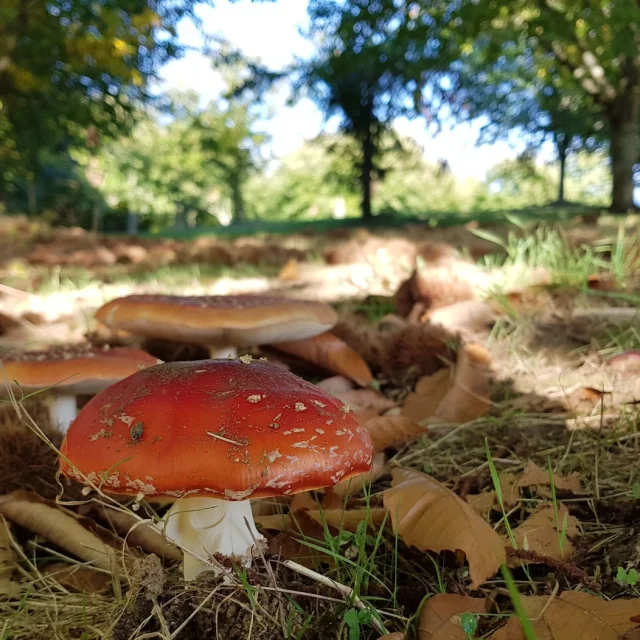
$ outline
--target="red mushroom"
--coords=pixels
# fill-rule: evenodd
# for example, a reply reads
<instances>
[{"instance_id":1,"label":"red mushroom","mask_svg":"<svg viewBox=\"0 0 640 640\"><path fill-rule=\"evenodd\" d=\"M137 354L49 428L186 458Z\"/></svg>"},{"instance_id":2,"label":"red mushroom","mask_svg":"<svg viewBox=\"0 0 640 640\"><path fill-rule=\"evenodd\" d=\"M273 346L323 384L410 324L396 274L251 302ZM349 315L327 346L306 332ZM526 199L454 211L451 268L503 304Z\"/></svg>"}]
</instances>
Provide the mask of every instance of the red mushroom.
<instances>
[{"instance_id":1,"label":"red mushroom","mask_svg":"<svg viewBox=\"0 0 640 640\"><path fill-rule=\"evenodd\" d=\"M5 382L4 377L12 385L26 392L30 392L45 389L49 391L48 399L52 426L60 428L64 433L77 414L77 395L95 395L112 384L148 366L158 365L161 361L142 350L128 347L116 348L103 347L97 348L81 345L53 348L43 351L33 351L3 356L0 360L5 375L0 378L0 385Z\"/></svg>"},{"instance_id":2,"label":"red mushroom","mask_svg":"<svg viewBox=\"0 0 640 640\"><path fill-rule=\"evenodd\" d=\"M112 300L96 311L96 319L111 329L123 330L138 335L201 344L208 347L212 358L233 357L237 356L237 348L306 338L317 335L328 330L337 323L337 313L325 303L256 295L204 296L150 295L131 295Z\"/></svg>"},{"instance_id":3,"label":"red mushroom","mask_svg":"<svg viewBox=\"0 0 640 640\"><path fill-rule=\"evenodd\" d=\"M272 364L245 356L237 360L213 360L164 364L136 373L93 398L74 421L62 445L60 467L64 474L82 481L85 477L110 492L152 497L165 496L177 499L166 516L165 534L185 549L184 578L192 579L211 566L205 561L215 553L238 557L249 563L254 542L261 539L253 523L249 499L293 494L332 485L370 469L373 448L368 432L362 428L348 406L309 383Z\"/></svg>"}]
</instances>

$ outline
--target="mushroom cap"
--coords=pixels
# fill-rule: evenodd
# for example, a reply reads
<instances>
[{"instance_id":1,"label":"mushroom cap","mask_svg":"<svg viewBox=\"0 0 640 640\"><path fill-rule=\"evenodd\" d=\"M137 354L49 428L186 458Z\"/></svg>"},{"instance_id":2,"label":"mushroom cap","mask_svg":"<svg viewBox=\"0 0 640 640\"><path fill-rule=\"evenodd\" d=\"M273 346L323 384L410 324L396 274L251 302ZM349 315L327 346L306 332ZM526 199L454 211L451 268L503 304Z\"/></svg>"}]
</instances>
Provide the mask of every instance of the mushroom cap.
<instances>
[{"instance_id":1,"label":"mushroom cap","mask_svg":"<svg viewBox=\"0 0 640 640\"><path fill-rule=\"evenodd\" d=\"M5 375L0 377L0 386L7 382L19 385L26 392L51 387L51 392L74 394L95 394L126 377L137 372L142 368L157 365L160 361L143 350L128 347L114 348L105 347L67 346L3 356L0 360Z\"/></svg>"},{"instance_id":2,"label":"mushroom cap","mask_svg":"<svg viewBox=\"0 0 640 640\"><path fill-rule=\"evenodd\" d=\"M82 481L82 474L111 493L180 497L188 495L237 500L284 495L330 486L369 469L372 458L372 443L369 435L346 405L313 385L272 364L246 356L238 360L213 360L168 363L146 369L114 385L89 401L69 428L61 448L60 468L65 475Z\"/></svg>"},{"instance_id":3,"label":"mushroom cap","mask_svg":"<svg viewBox=\"0 0 640 640\"><path fill-rule=\"evenodd\" d=\"M333 327L337 321L337 313L326 303L253 295L213 296L132 295L110 301L96 312L96 318L108 327L146 336L204 344L222 343L239 347L308 338L322 333Z\"/></svg>"}]
</instances>

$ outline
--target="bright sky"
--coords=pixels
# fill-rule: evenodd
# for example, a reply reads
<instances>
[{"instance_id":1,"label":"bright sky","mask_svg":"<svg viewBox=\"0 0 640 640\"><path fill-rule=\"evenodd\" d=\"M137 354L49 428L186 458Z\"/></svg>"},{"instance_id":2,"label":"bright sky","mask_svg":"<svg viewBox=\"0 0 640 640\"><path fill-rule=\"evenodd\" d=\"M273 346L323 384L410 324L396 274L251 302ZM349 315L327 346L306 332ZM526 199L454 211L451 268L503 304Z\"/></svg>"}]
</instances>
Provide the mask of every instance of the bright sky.
<instances>
[{"instance_id":1,"label":"bright sky","mask_svg":"<svg viewBox=\"0 0 640 640\"><path fill-rule=\"evenodd\" d=\"M299 34L299 28L307 23L307 0L277 0L273 2L262 2L217 0L215 8L201 7L199 11L206 33L220 34L250 57L261 59L270 68L279 69L291 62L294 56L305 57L312 53L312 46ZM475 142L480 123L454 126L434 135L426 130L424 122L420 120L407 121L403 119L395 123L398 131L415 139L424 149L426 159L435 163L438 159L446 159L455 173L461 178L472 177L483 179L488 168L506 158L514 157L525 147L515 134L510 141L476 147ZM269 100L273 115L266 126L272 138L271 151L275 157L282 157L298 148L305 139L314 138L323 128L330 129L332 123L324 126L322 115L311 101L304 100L292 107L285 106L286 93L284 90ZM199 93L204 102L220 95L223 83L219 75L213 71L208 60L200 54L192 52L180 60L172 62L162 70L166 88L193 89ZM203 42L194 24L184 22L180 25L179 36L185 44L197 46ZM553 159L553 149L549 146L543 150L544 159Z\"/></svg>"}]
</instances>

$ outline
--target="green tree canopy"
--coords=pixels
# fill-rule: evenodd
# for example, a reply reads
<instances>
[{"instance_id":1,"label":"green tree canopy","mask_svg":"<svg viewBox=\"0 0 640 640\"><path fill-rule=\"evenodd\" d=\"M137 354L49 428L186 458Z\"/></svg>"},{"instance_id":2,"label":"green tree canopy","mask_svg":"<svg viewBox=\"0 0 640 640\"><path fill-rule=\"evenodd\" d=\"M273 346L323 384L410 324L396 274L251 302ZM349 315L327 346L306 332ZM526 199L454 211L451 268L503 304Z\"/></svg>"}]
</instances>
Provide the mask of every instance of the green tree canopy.
<instances>
[{"instance_id":1,"label":"green tree canopy","mask_svg":"<svg viewBox=\"0 0 640 640\"><path fill-rule=\"evenodd\" d=\"M90 126L96 131L112 132L122 130L129 122L132 111L139 103L151 100L149 86L161 65L182 52L177 40L176 24L184 17L196 18L194 12L195 0L103 0L94 3L83 0L51 0L47 2L28 0L4 0L0 6L0 166L16 174L33 177L39 151L55 149L70 139L82 139Z\"/></svg>"},{"instance_id":2,"label":"green tree canopy","mask_svg":"<svg viewBox=\"0 0 640 640\"><path fill-rule=\"evenodd\" d=\"M295 86L312 98L328 118L338 116L341 120L341 130L358 142L359 148L359 168L362 216L367 219L372 215L371 186L381 153L380 142L384 133L391 131L392 122L399 116L435 118L450 86L447 74L449 67L449 53L443 45L435 16L447 3L431 2L428 10L413 2L407 12L407 5L390 0L353 0L348 3L332 0L311 0L309 7L311 22L310 36L317 45L317 52L312 60L298 64ZM411 22L410 28L404 28L406 18Z\"/></svg>"},{"instance_id":3,"label":"green tree canopy","mask_svg":"<svg viewBox=\"0 0 640 640\"><path fill-rule=\"evenodd\" d=\"M492 34L488 46L483 46L483 64L487 69L499 67L514 47L530 52L540 73L552 78L545 83L580 94L580 103L595 106L606 120L610 137L610 150L612 170L612 209L624 212L633 206L634 166L638 159L638 142L640 131L640 6L636 0L589 2L577 0L463 0L451 16L451 25L456 27L459 38L466 39L464 46L470 52L479 41L484 44L487 34Z\"/></svg>"},{"instance_id":4,"label":"green tree canopy","mask_svg":"<svg viewBox=\"0 0 640 640\"><path fill-rule=\"evenodd\" d=\"M515 45L509 50L505 49L500 63L488 67L484 64L485 56L482 50L482 42L478 41L470 54L463 55L460 61L460 90L464 91L468 117L473 118L484 116L488 119L480 132L478 143L493 143L499 138L506 138L516 129L525 139L530 148L535 148L550 139L556 147L560 166L559 188L557 202L562 203L565 199L565 169L568 152L583 149L594 150L603 146L605 141L606 125L598 109L580 92L571 84L561 83L561 75L551 70L538 68L535 59L530 50L522 50ZM487 39L485 47L492 46Z\"/></svg>"}]
</instances>

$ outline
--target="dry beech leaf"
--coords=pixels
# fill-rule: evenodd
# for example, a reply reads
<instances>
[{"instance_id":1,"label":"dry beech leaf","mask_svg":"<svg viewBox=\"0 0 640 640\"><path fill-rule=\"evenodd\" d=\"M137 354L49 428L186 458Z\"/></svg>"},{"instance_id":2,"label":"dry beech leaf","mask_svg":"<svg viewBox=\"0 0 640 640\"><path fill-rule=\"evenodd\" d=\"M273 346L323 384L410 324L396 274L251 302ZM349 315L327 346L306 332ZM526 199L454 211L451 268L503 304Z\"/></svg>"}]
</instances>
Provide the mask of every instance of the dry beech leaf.
<instances>
[{"instance_id":1,"label":"dry beech leaf","mask_svg":"<svg viewBox=\"0 0 640 640\"><path fill-rule=\"evenodd\" d=\"M520 489L515 475L509 472L503 472L499 474L499 480L503 502L504 506L508 508L514 506L520 497Z\"/></svg>"},{"instance_id":2,"label":"dry beech leaf","mask_svg":"<svg viewBox=\"0 0 640 640\"><path fill-rule=\"evenodd\" d=\"M306 491L294 495L289 507L290 512L294 513L300 509L313 510L318 510L318 504L311 492Z\"/></svg>"},{"instance_id":3,"label":"dry beech leaf","mask_svg":"<svg viewBox=\"0 0 640 640\"><path fill-rule=\"evenodd\" d=\"M80 592L99 592L104 590L107 586L111 584L111 578L108 574L102 573L80 565L71 565L64 563L56 563L45 566L44 574L53 577L57 583L68 589Z\"/></svg>"},{"instance_id":4,"label":"dry beech leaf","mask_svg":"<svg viewBox=\"0 0 640 640\"><path fill-rule=\"evenodd\" d=\"M19 590L19 584L13 578L13 573L15 569L18 557L11 544L11 537L8 524L4 517L0 514L0 595L9 596L15 595Z\"/></svg>"},{"instance_id":5,"label":"dry beech leaf","mask_svg":"<svg viewBox=\"0 0 640 640\"><path fill-rule=\"evenodd\" d=\"M526 487L536 485L543 485L550 486L551 482L549 472L540 468L535 462L529 460L518 482L518 487ZM553 480L555 488L576 494L583 493L579 475L575 473L565 477L553 473Z\"/></svg>"},{"instance_id":6,"label":"dry beech leaf","mask_svg":"<svg viewBox=\"0 0 640 640\"><path fill-rule=\"evenodd\" d=\"M381 526L386 518L387 510L383 508L373 508L369 509L349 510L336 509L326 510L322 512L315 510L306 512L311 518L321 525L325 522L329 526L338 530L345 530L355 532L359 523L363 521L367 521L369 525Z\"/></svg>"},{"instance_id":7,"label":"dry beech leaf","mask_svg":"<svg viewBox=\"0 0 640 640\"><path fill-rule=\"evenodd\" d=\"M545 505L537 510L519 526L513 530L516 543L518 549L526 549L554 559L560 561L565 561L573 555L574 547L569 538L579 536L578 519L568 514L567 508L563 505L559 505L557 524L553 505ZM559 534L563 529L566 516L566 537L561 550L560 545ZM513 559L510 563L511 566L519 566L530 562L517 559Z\"/></svg>"},{"instance_id":8,"label":"dry beech leaf","mask_svg":"<svg viewBox=\"0 0 640 640\"><path fill-rule=\"evenodd\" d=\"M342 481L333 487L333 492L342 499L347 498L362 491L363 487L368 487L383 475L386 471L387 459L384 453L374 453L370 470L364 473Z\"/></svg>"},{"instance_id":9,"label":"dry beech leaf","mask_svg":"<svg viewBox=\"0 0 640 640\"><path fill-rule=\"evenodd\" d=\"M549 601L549 596L520 596L520 603L523 608L525 613L530 620L535 633L538 640L553 640L548 628L542 620L536 620L545 607ZM519 618L514 614L505 625L490 636L491 640L526 640Z\"/></svg>"},{"instance_id":10,"label":"dry beech leaf","mask_svg":"<svg viewBox=\"0 0 640 640\"><path fill-rule=\"evenodd\" d=\"M468 560L472 582L471 588L476 588L490 577L494 575L500 566L506 562L506 554L502 538L476 512L470 505L434 479L420 472L408 469L397 469L393 471L392 487L384 492L384 505L389 511L394 532L399 534L407 545L414 546L423 551L463 551Z\"/></svg>"},{"instance_id":11,"label":"dry beech leaf","mask_svg":"<svg viewBox=\"0 0 640 640\"><path fill-rule=\"evenodd\" d=\"M181 550L168 542L162 534L147 524L138 524L139 520L135 516L112 508L105 505L96 506L92 510L93 514L101 520L110 524L118 535L125 539L129 547L138 547L148 553L152 553L163 559L179 562L184 558Z\"/></svg>"},{"instance_id":12,"label":"dry beech leaf","mask_svg":"<svg viewBox=\"0 0 640 640\"><path fill-rule=\"evenodd\" d=\"M254 517L278 514L283 512L291 500L288 496L275 496L270 498L258 499L251 500L251 509Z\"/></svg>"},{"instance_id":13,"label":"dry beech leaf","mask_svg":"<svg viewBox=\"0 0 640 640\"><path fill-rule=\"evenodd\" d=\"M298 263L295 258L291 258L282 268L278 275L278 278L283 281L293 281L299 279L299 274Z\"/></svg>"},{"instance_id":14,"label":"dry beech leaf","mask_svg":"<svg viewBox=\"0 0 640 640\"><path fill-rule=\"evenodd\" d=\"M92 520L78 515L32 493L24 491L17 491L10 494L0 497L0 514L12 522L42 536L47 540L64 549L79 559L92 563L95 567L109 571L117 569L122 572L123 546L125 550L125 562L134 556L133 551L124 547L124 542L106 529L98 525Z\"/></svg>"},{"instance_id":15,"label":"dry beech leaf","mask_svg":"<svg viewBox=\"0 0 640 640\"><path fill-rule=\"evenodd\" d=\"M321 503L323 509L327 510L338 509L345 509L345 500L334 492L333 487L330 486L324 489Z\"/></svg>"},{"instance_id":16,"label":"dry beech leaf","mask_svg":"<svg viewBox=\"0 0 640 640\"><path fill-rule=\"evenodd\" d=\"M579 387L562 398L563 402L567 409L573 413L580 414L591 414L595 411L599 411L602 407L603 402L607 393L592 387Z\"/></svg>"},{"instance_id":17,"label":"dry beech leaf","mask_svg":"<svg viewBox=\"0 0 640 640\"><path fill-rule=\"evenodd\" d=\"M294 518L291 514L273 514L271 515L261 515L254 518L255 523L261 527L262 529L274 531L293 531L297 530Z\"/></svg>"},{"instance_id":18,"label":"dry beech leaf","mask_svg":"<svg viewBox=\"0 0 640 640\"><path fill-rule=\"evenodd\" d=\"M405 640L407 635L402 632L393 632L395 633L386 634L382 636L379 636L377 640Z\"/></svg>"},{"instance_id":19,"label":"dry beech leaf","mask_svg":"<svg viewBox=\"0 0 640 640\"><path fill-rule=\"evenodd\" d=\"M496 491L490 491L476 495L470 494L465 496L465 500L474 508L474 510L484 518L488 518L487 517L494 506L497 502Z\"/></svg>"},{"instance_id":20,"label":"dry beech leaf","mask_svg":"<svg viewBox=\"0 0 640 640\"><path fill-rule=\"evenodd\" d=\"M546 607L541 620L533 623L539 640L619 640L624 637L630 638L635 636L624 635L638 627L632 618L640 614L640 598L607 601L597 596L582 592L566 591L548 603L546 598L521 596L520 601L531 618L535 618ZM512 618L507 624L491 636L492 640L526 640L519 620Z\"/></svg>"},{"instance_id":21,"label":"dry beech leaf","mask_svg":"<svg viewBox=\"0 0 640 640\"><path fill-rule=\"evenodd\" d=\"M389 447L394 447L398 448L410 441L427 434L427 428L405 416L380 416L368 420L362 424L369 431L373 443L374 451L380 452Z\"/></svg>"},{"instance_id":22,"label":"dry beech leaf","mask_svg":"<svg viewBox=\"0 0 640 640\"><path fill-rule=\"evenodd\" d=\"M367 409L372 409L379 413L387 410L395 406L395 402L383 396L378 392L372 389L356 389L340 393L332 394L344 403L348 405L353 411L357 413Z\"/></svg>"},{"instance_id":23,"label":"dry beech leaf","mask_svg":"<svg viewBox=\"0 0 640 640\"><path fill-rule=\"evenodd\" d=\"M357 408L353 410L354 414L358 419L361 424L367 421L377 417L381 414L379 411L371 408L367 408L361 409L362 408Z\"/></svg>"},{"instance_id":24,"label":"dry beech leaf","mask_svg":"<svg viewBox=\"0 0 640 640\"><path fill-rule=\"evenodd\" d=\"M464 613L486 613L486 599L453 594L438 594L429 598L422 607L419 622L419 640L466 640L467 636L460 623L460 616Z\"/></svg>"},{"instance_id":25,"label":"dry beech leaf","mask_svg":"<svg viewBox=\"0 0 640 640\"><path fill-rule=\"evenodd\" d=\"M418 422L426 419L434 415L440 403L452 385L452 373L450 369L442 369L431 375L422 377L417 383L414 391L408 395L402 408L402 414L408 418Z\"/></svg>"},{"instance_id":26,"label":"dry beech leaf","mask_svg":"<svg viewBox=\"0 0 640 640\"><path fill-rule=\"evenodd\" d=\"M352 390L354 386L352 382L343 376L332 376L316 383L317 387L330 394L337 396L342 393Z\"/></svg>"},{"instance_id":27,"label":"dry beech leaf","mask_svg":"<svg viewBox=\"0 0 640 640\"><path fill-rule=\"evenodd\" d=\"M357 352L341 339L329 332L302 340L283 342L271 345L274 348L289 354L293 355L333 373L338 374L352 380L361 386L366 387L373 381L373 377L367 364Z\"/></svg>"},{"instance_id":28,"label":"dry beech leaf","mask_svg":"<svg viewBox=\"0 0 640 640\"><path fill-rule=\"evenodd\" d=\"M452 386L439 404L435 413L435 417L447 423L466 423L479 418L486 414L491 407L490 391L489 384L491 377L491 356L485 348L478 344L468 344L461 349L455 369L455 373Z\"/></svg>"},{"instance_id":29,"label":"dry beech leaf","mask_svg":"<svg viewBox=\"0 0 640 640\"><path fill-rule=\"evenodd\" d=\"M422 321L443 328L451 333L477 333L486 332L501 314L496 308L480 300L468 300L455 303L451 305L437 309L423 316Z\"/></svg>"}]
</instances>

